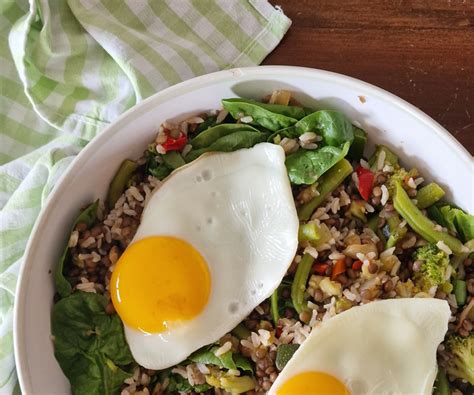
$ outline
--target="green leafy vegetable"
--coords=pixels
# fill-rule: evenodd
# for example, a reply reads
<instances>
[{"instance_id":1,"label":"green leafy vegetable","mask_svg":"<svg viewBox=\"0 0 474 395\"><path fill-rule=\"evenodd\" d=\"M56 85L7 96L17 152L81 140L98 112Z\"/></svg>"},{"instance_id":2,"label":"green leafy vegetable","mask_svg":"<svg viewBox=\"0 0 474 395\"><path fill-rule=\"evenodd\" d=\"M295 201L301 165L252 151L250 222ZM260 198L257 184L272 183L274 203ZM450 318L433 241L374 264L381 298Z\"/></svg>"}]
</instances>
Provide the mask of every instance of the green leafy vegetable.
<instances>
[{"instance_id":1,"label":"green leafy vegetable","mask_svg":"<svg viewBox=\"0 0 474 395\"><path fill-rule=\"evenodd\" d=\"M195 150L191 150L185 158L186 161L189 162L195 159L205 152L232 152L244 148L249 148L261 142L265 142L269 134L258 131L237 131L239 132L232 133L219 138L209 146L205 148Z\"/></svg>"},{"instance_id":2,"label":"green leafy vegetable","mask_svg":"<svg viewBox=\"0 0 474 395\"><path fill-rule=\"evenodd\" d=\"M318 189L319 195L314 198L299 208L298 213L299 219L305 221L309 219L316 208L340 185L349 174L351 174L353 169L350 163L345 159L344 159L337 163L318 180Z\"/></svg>"},{"instance_id":3,"label":"green leafy vegetable","mask_svg":"<svg viewBox=\"0 0 474 395\"><path fill-rule=\"evenodd\" d=\"M206 392L213 387L206 383L193 386L189 383L190 382L178 374L171 374L169 377L169 383L167 387L167 393L176 393L174 392L187 393L193 391L199 393Z\"/></svg>"},{"instance_id":4,"label":"green leafy vegetable","mask_svg":"<svg viewBox=\"0 0 474 395\"><path fill-rule=\"evenodd\" d=\"M353 127L349 120L341 112L329 110L320 110L305 117L296 123L295 128L299 135L308 132L316 132L322 135L324 141L327 145L339 147L347 142L352 143L354 138Z\"/></svg>"},{"instance_id":5,"label":"green leafy vegetable","mask_svg":"<svg viewBox=\"0 0 474 395\"><path fill-rule=\"evenodd\" d=\"M304 116L304 110L298 107L292 107L280 105L272 105L256 102L251 100L241 99L236 99L223 99L222 103L225 109L232 115L234 119L240 119L244 117L251 117L252 119L249 123L253 125L259 125L274 132L291 126L297 122L296 118L285 115L275 112L278 108L282 112L281 107L300 109L290 111L301 111L300 115ZM270 107L273 111L266 109Z\"/></svg>"},{"instance_id":6,"label":"green leafy vegetable","mask_svg":"<svg viewBox=\"0 0 474 395\"><path fill-rule=\"evenodd\" d=\"M461 209L453 205L442 202L439 202L429 207L427 211L430 217L442 226L448 228L448 229L457 233L463 242L465 242L474 239L474 216L466 213Z\"/></svg>"},{"instance_id":7,"label":"green leafy vegetable","mask_svg":"<svg viewBox=\"0 0 474 395\"><path fill-rule=\"evenodd\" d=\"M276 362L276 366L279 371L283 370L283 369L300 346L297 344L282 344L278 346L277 351Z\"/></svg>"},{"instance_id":8,"label":"green leafy vegetable","mask_svg":"<svg viewBox=\"0 0 474 395\"><path fill-rule=\"evenodd\" d=\"M230 351L229 351L218 357L215 354L216 350L218 350L219 346L205 346L195 352L189 356L189 360L196 363L211 364L228 369L240 369L246 371L253 372L252 367L249 361L244 357L238 354L234 354Z\"/></svg>"},{"instance_id":9,"label":"green leafy vegetable","mask_svg":"<svg viewBox=\"0 0 474 395\"><path fill-rule=\"evenodd\" d=\"M206 130L214 125L217 119L217 116L209 116L203 123L199 124L194 133L196 135Z\"/></svg>"},{"instance_id":10,"label":"green leafy vegetable","mask_svg":"<svg viewBox=\"0 0 474 395\"><path fill-rule=\"evenodd\" d=\"M146 167L147 172L158 179L161 180L167 177L171 173L173 169L165 163L158 163L156 157L157 154L153 146L153 151L148 150L147 152L148 158L147 162Z\"/></svg>"},{"instance_id":11,"label":"green leafy vegetable","mask_svg":"<svg viewBox=\"0 0 474 395\"><path fill-rule=\"evenodd\" d=\"M343 158L347 154L350 144L349 142L346 142L342 149L331 146L326 146L316 150L300 150L295 153L288 156L285 162L290 180L293 184L313 184L318 178L332 167Z\"/></svg>"},{"instance_id":12,"label":"green leafy vegetable","mask_svg":"<svg viewBox=\"0 0 474 395\"><path fill-rule=\"evenodd\" d=\"M118 367L132 363L133 359L125 339L122 323L117 315L107 315L104 310L108 302L106 297L94 293L76 292L54 304L52 315L52 332L55 349L55 356L63 371L69 380L74 394L114 394L118 392L124 380L132 375Z\"/></svg>"},{"instance_id":13,"label":"green leafy vegetable","mask_svg":"<svg viewBox=\"0 0 474 395\"><path fill-rule=\"evenodd\" d=\"M463 250L463 245L459 240L447 233L435 230L435 224L422 213L411 200L399 181L395 183L396 192L393 200L395 208L401 216L405 219L412 229L428 241L432 243L437 243L438 241L442 241L452 250L455 255L459 255Z\"/></svg>"},{"instance_id":14,"label":"green leafy vegetable","mask_svg":"<svg viewBox=\"0 0 474 395\"><path fill-rule=\"evenodd\" d=\"M347 156L353 160L359 161L363 157L365 148L367 141L367 134L364 130L357 127L353 126L354 139L352 143Z\"/></svg>"},{"instance_id":15,"label":"green leafy vegetable","mask_svg":"<svg viewBox=\"0 0 474 395\"><path fill-rule=\"evenodd\" d=\"M56 268L54 276L56 289L60 296L64 298L70 294L72 290L72 286L71 285L64 275L64 268L67 263L68 253L68 246L66 246ZM90 226L95 222L97 215L97 210L99 206L99 199L84 209L79 215L76 219L73 225L72 229L74 229L76 225L80 223L84 223Z\"/></svg>"},{"instance_id":16,"label":"green leafy vegetable","mask_svg":"<svg viewBox=\"0 0 474 395\"><path fill-rule=\"evenodd\" d=\"M381 155L385 155L384 164L387 163L391 165L392 167L397 168L399 167L398 162L398 156L386 146L384 145L377 145L376 150L372 157L370 158L368 163L371 167L372 170L377 170L376 168L378 163L378 159Z\"/></svg>"},{"instance_id":17,"label":"green leafy vegetable","mask_svg":"<svg viewBox=\"0 0 474 395\"><path fill-rule=\"evenodd\" d=\"M216 142L219 138L238 132L252 132L261 133L258 129L246 124L220 124L210 128L193 138L190 143L194 149L199 149L206 148L210 146Z\"/></svg>"},{"instance_id":18,"label":"green leafy vegetable","mask_svg":"<svg viewBox=\"0 0 474 395\"><path fill-rule=\"evenodd\" d=\"M234 336L241 340L246 339L250 336L251 332L247 329L243 323L240 323L231 331Z\"/></svg>"},{"instance_id":19,"label":"green leafy vegetable","mask_svg":"<svg viewBox=\"0 0 474 395\"><path fill-rule=\"evenodd\" d=\"M113 208L116 202L124 191L126 187L128 182L138 167L137 163L131 160L126 159L122 163L113 178L110 184L107 197L107 202L109 209Z\"/></svg>"}]
</instances>

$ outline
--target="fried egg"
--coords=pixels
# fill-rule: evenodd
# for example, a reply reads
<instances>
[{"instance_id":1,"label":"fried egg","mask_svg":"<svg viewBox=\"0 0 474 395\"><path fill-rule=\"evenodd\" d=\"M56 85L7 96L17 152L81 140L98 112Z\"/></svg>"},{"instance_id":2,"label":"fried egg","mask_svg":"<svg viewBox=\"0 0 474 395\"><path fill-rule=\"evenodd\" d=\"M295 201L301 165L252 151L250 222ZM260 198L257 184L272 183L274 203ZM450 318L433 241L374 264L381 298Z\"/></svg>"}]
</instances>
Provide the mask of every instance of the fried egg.
<instances>
[{"instance_id":1,"label":"fried egg","mask_svg":"<svg viewBox=\"0 0 474 395\"><path fill-rule=\"evenodd\" d=\"M135 360L142 366L152 369L164 369L182 361L194 351L217 340L231 330L276 289L291 263L297 249L298 219L285 164L285 154L280 146L264 143L251 148L229 153L206 154L190 164L176 170L150 198L143 212L140 225L134 238L117 263L111 279L110 292L115 309L123 321L127 340Z\"/></svg>"},{"instance_id":2,"label":"fried egg","mask_svg":"<svg viewBox=\"0 0 474 395\"><path fill-rule=\"evenodd\" d=\"M437 370L436 357L437 348L443 339L448 328L448 321L451 313L447 302L439 299L396 299L373 302L359 307L354 307L332 318L313 330L310 335L286 365L269 391L269 395L360 395L431 394Z\"/></svg>"}]
</instances>

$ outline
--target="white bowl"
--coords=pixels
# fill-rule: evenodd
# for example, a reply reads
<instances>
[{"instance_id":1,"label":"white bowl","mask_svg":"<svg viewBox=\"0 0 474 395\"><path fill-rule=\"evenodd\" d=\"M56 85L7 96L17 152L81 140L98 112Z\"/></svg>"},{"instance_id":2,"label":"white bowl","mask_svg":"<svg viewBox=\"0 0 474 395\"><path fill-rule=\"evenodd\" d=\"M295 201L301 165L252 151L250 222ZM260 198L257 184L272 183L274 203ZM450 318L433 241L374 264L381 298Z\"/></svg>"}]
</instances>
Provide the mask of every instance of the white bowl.
<instances>
[{"instance_id":1,"label":"white bowl","mask_svg":"<svg viewBox=\"0 0 474 395\"><path fill-rule=\"evenodd\" d=\"M26 394L61 394L69 392L69 384L54 357L50 333L50 315L55 291L52 273L66 243L70 227L79 208L99 197L104 197L110 180L124 158L137 158L155 135L158 126L165 120L200 111L219 108L221 98L240 96L258 99L276 89L287 89L294 92L296 98L307 107L341 110L354 122L359 122L368 133L371 143L383 143L393 147L405 163L418 168L427 179L433 178L448 191L447 198L468 211L474 212L472 157L445 129L418 109L386 91L349 77L325 71L294 67L269 66L228 70L199 77L179 84L154 95L128 111L99 135L81 152L53 190L35 226L26 250L26 258L18 283L15 305L14 342L17 370L22 391Z\"/></svg>"}]
</instances>

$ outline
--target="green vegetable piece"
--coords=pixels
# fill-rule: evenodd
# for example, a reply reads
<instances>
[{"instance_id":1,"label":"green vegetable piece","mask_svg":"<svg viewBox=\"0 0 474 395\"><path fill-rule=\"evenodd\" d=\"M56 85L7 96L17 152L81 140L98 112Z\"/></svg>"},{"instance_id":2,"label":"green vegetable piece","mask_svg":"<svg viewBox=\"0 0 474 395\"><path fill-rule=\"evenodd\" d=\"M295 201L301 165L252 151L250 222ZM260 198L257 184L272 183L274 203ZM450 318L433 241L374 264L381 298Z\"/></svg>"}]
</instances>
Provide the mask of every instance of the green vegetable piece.
<instances>
[{"instance_id":1,"label":"green vegetable piece","mask_svg":"<svg viewBox=\"0 0 474 395\"><path fill-rule=\"evenodd\" d=\"M389 237L386 244L387 249L395 246L397 242L405 237L407 231L407 227L400 227L402 222L397 214L393 216L386 219L389 227L390 232Z\"/></svg>"},{"instance_id":2,"label":"green vegetable piece","mask_svg":"<svg viewBox=\"0 0 474 395\"><path fill-rule=\"evenodd\" d=\"M376 170L378 159L382 152L386 153L385 154L385 158L384 163L386 163L390 164L394 168L398 167L398 156L386 146L384 145L377 145L376 150L372 157L370 158L368 163L371 167L372 170Z\"/></svg>"},{"instance_id":3,"label":"green vegetable piece","mask_svg":"<svg viewBox=\"0 0 474 395\"><path fill-rule=\"evenodd\" d=\"M467 296L467 292L466 281L457 279L454 283L454 292L456 300L458 306L462 306L465 304Z\"/></svg>"},{"instance_id":4,"label":"green vegetable piece","mask_svg":"<svg viewBox=\"0 0 474 395\"><path fill-rule=\"evenodd\" d=\"M297 312L300 313L304 310L304 293L306 289L306 285L314 260L312 256L308 254L304 254L302 258L297 267L291 289L291 296L294 307Z\"/></svg>"},{"instance_id":5,"label":"green vegetable piece","mask_svg":"<svg viewBox=\"0 0 474 395\"><path fill-rule=\"evenodd\" d=\"M367 223L367 218L365 214L365 206L363 201L357 200L352 200L351 203L349 211L352 216L361 220L365 223L366 221Z\"/></svg>"},{"instance_id":6,"label":"green vegetable piece","mask_svg":"<svg viewBox=\"0 0 474 395\"><path fill-rule=\"evenodd\" d=\"M223 99L222 102L224 108L231 114L234 119L240 119L248 116L252 118L251 125L259 125L274 132L294 125L298 119L275 112L277 108L281 111L282 108L299 108L280 105L270 105L249 100L243 99L235 98L233 99ZM304 116L304 111L300 108L298 109L302 112L300 115Z\"/></svg>"},{"instance_id":7,"label":"green vegetable piece","mask_svg":"<svg viewBox=\"0 0 474 395\"><path fill-rule=\"evenodd\" d=\"M107 315L104 310L108 302L106 297L94 293L76 292L61 300L53 306L52 317L52 332L55 350L55 356L64 373L70 381L73 394L117 394L124 380L133 374L126 372L119 367L132 363L133 359L124 335L122 322L117 315Z\"/></svg>"},{"instance_id":8,"label":"green vegetable piece","mask_svg":"<svg viewBox=\"0 0 474 395\"><path fill-rule=\"evenodd\" d=\"M445 276L447 268L449 264L449 260L445 252L441 250L434 244L428 244L417 249L413 254L413 261L422 261L420 268L414 275L415 284L422 292L429 292L432 287L442 285L445 281Z\"/></svg>"},{"instance_id":9,"label":"green vegetable piece","mask_svg":"<svg viewBox=\"0 0 474 395\"><path fill-rule=\"evenodd\" d=\"M126 159L122 163L113 178L110 184L107 197L107 203L109 208L112 209L122 193L123 193L127 185L128 181L131 177L133 173L137 170L138 166L136 162Z\"/></svg>"},{"instance_id":10,"label":"green vegetable piece","mask_svg":"<svg viewBox=\"0 0 474 395\"><path fill-rule=\"evenodd\" d=\"M325 143L330 146L340 146L347 142L352 143L353 139L354 139L353 126L343 113L337 111L327 110L320 110L305 117L296 123L295 128L299 135L309 132L316 132L322 136Z\"/></svg>"},{"instance_id":11,"label":"green vegetable piece","mask_svg":"<svg viewBox=\"0 0 474 395\"><path fill-rule=\"evenodd\" d=\"M446 352L448 353L448 357L443 366L447 374L464 380L474 386L474 333L472 330L468 337L462 337L458 335L449 335L445 342L444 341Z\"/></svg>"},{"instance_id":12,"label":"green vegetable piece","mask_svg":"<svg viewBox=\"0 0 474 395\"><path fill-rule=\"evenodd\" d=\"M68 280L64 276L64 268L66 263L68 252L68 247L67 244L56 267L54 275L56 289L59 295L64 298L70 294L72 290L72 287ZM77 224L81 223L85 223L88 227L92 225L95 221L97 217L97 210L99 206L99 199L84 209L75 220L71 230L70 234Z\"/></svg>"},{"instance_id":13,"label":"green vegetable piece","mask_svg":"<svg viewBox=\"0 0 474 395\"><path fill-rule=\"evenodd\" d=\"M245 393L255 388L255 384L251 377L247 376L229 376L220 378L220 383L225 391L232 394L238 394Z\"/></svg>"},{"instance_id":14,"label":"green vegetable piece","mask_svg":"<svg viewBox=\"0 0 474 395\"><path fill-rule=\"evenodd\" d=\"M247 339L251 334L251 332L246 328L244 324L240 323L231 331L233 335L239 339L240 340Z\"/></svg>"},{"instance_id":15,"label":"green vegetable piece","mask_svg":"<svg viewBox=\"0 0 474 395\"><path fill-rule=\"evenodd\" d=\"M442 198L445 194L445 191L436 183L433 182L419 189L416 196L417 204L418 208L423 209L428 207L432 205Z\"/></svg>"},{"instance_id":16,"label":"green vegetable piece","mask_svg":"<svg viewBox=\"0 0 474 395\"><path fill-rule=\"evenodd\" d=\"M433 395L450 395L451 393L449 387L449 383L446 375L444 371L439 367L438 366L438 371L437 376L435 381Z\"/></svg>"},{"instance_id":17,"label":"green vegetable piece","mask_svg":"<svg viewBox=\"0 0 474 395\"><path fill-rule=\"evenodd\" d=\"M279 371L283 370L283 369L300 346L297 344L282 344L278 346L277 351L276 362L276 366Z\"/></svg>"},{"instance_id":18,"label":"green vegetable piece","mask_svg":"<svg viewBox=\"0 0 474 395\"><path fill-rule=\"evenodd\" d=\"M167 164L163 163L161 164L160 164L155 167L149 167L148 172L153 176L160 180L162 180L168 176L172 171L173 169L168 166Z\"/></svg>"},{"instance_id":19,"label":"green vegetable piece","mask_svg":"<svg viewBox=\"0 0 474 395\"><path fill-rule=\"evenodd\" d=\"M299 219L305 221L309 219L314 211L344 180L349 175L352 173L353 169L350 163L345 159L344 159L337 163L322 176L318 179L318 189L319 195L303 205L299 208L298 213Z\"/></svg>"},{"instance_id":20,"label":"green vegetable piece","mask_svg":"<svg viewBox=\"0 0 474 395\"><path fill-rule=\"evenodd\" d=\"M447 203L438 202L428 208L427 210L430 217L442 226L448 228L449 230L457 233L463 242L467 242L474 239L474 216L467 213L455 206Z\"/></svg>"},{"instance_id":21,"label":"green vegetable piece","mask_svg":"<svg viewBox=\"0 0 474 395\"><path fill-rule=\"evenodd\" d=\"M246 124L220 124L210 128L193 138L190 143L194 149L200 149L205 148L210 146L214 143L220 138L237 132L254 132L261 133L258 129Z\"/></svg>"},{"instance_id":22,"label":"green vegetable piece","mask_svg":"<svg viewBox=\"0 0 474 395\"><path fill-rule=\"evenodd\" d=\"M367 222L367 226L374 232L377 232L375 231L379 230L378 225L378 215L374 215L370 217Z\"/></svg>"},{"instance_id":23,"label":"green vegetable piece","mask_svg":"<svg viewBox=\"0 0 474 395\"><path fill-rule=\"evenodd\" d=\"M319 229L318 225L314 223L305 223L307 224L302 224L299 226L298 237L299 242L310 241L315 241L319 239L320 238Z\"/></svg>"},{"instance_id":24,"label":"green vegetable piece","mask_svg":"<svg viewBox=\"0 0 474 395\"><path fill-rule=\"evenodd\" d=\"M249 99L234 98L232 99L223 99L228 103L238 103L243 104L254 105L275 114L283 115L287 117L294 118L298 120L306 116L305 108L301 107L281 104L273 104L256 101Z\"/></svg>"},{"instance_id":25,"label":"green vegetable piece","mask_svg":"<svg viewBox=\"0 0 474 395\"><path fill-rule=\"evenodd\" d=\"M186 163L179 152L175 151L170 151L168 152L162 156L163 159L165 164L170 168L174 170L182 166Z\"/></svg>"},{"instance_id":26,"label":"green vegetable piece","mask_svg":"<svg viewBox=\"0 0 474 395\"><path fill-rule=\"evenodd\" d=\"M463 245L459 240L447 233L435 230L435 224L421 212L411 200L399 181L395 183L396 192L393 200L395 209L407 222L414 231L430 242L435 243L442 240L453 252L456 255L462 253L463 249Z\"/></svg>"},{"instance_id":27,"label":"green vegetable piece","mask_svg":"<svg viewBox=\"0 0 474 395\"><path fill-rule=\"evenodd\" d=\"M290 180L294 184L312 184L322 175L347 155L349 144L348 142L344 144L342 149L336 147L328 146L323 147L317 150L300 150L292 154L287 157L285 163Z\"/></svg>"},{"instance_id":28,"label":"green vegetable piece","mask_svg":"<svg viewBox=\"0 0 474 395\"><path fill-rule=\"evenodd\" d=\"M252 372L253 371L251 363L244 357L238 354L234 354L230 351L229 351L218 357L215 354L215 353L219 347L217 346L205 346L192 354L187 358L191 361L196 363L211 364L224 368L229 369L240 369L246 371Z\"/></svg>"},{"instance_id":29,"label":"green vegetable piece","mask_svg":"<svg viewBox=\"0 0 474 395\"><path fill-rule=\"evenodd\" d=\"M171 374L169 377L169 383L166 390L166 394L173 394L177 392L184 393L192 392L201 393L205 392L213 388L212 386L206 383L202 384L198 384L192 387L188 380L177 374Z\"/></svg>"},{"instance_id":30,"label":"green vegetable piece","mask_svg":"<svg viewBox=\"0 0 474 395\"><path fill-rule=\"evenodd\" d=\"M205 119L203 123L199 124L194 133L196 135L206 130L214 125L217 119L217 116L210 116L206 119Z\"/></svg>"},{"instance_id":31,"label":"green vegetable piece","mask_svg":"<svg viewBox=\"0 0 474 395\"><path fill-rule=\"evenodd\" d=\"M354 139L352 143L348 153L348 157L353 160L359 161L363 157L365 148L367 141L367 134L364 130L357 127L353 126Z\"/></svg>"},{"instance_id":32,"label":"green vegetable piece","mask_svg":"<svg viewBox=\"0 0 474 395\"><path fill-rule=\"evenodd\" d=\"M219 138L209 146L201 149L191 150L185 158L186 162L189 162L195 159L205 152L232 152L244 148L250 148L259 143L266 141L268 137L268 133L264 133L259 131L254 132L250 131L239 131Z\"/></svg>"},{"instance_id":33,"label":"green vegetable piece","mask_svg":"<svg viewBox=\"0 0 474 395\"><path fill-rule=\"evenodd\" d=\"M280 318L279 312L278 299L278 287L272 294L270 299L271 305L271 314L275 325L277 325Z\"/></svg>"}]
</instances>

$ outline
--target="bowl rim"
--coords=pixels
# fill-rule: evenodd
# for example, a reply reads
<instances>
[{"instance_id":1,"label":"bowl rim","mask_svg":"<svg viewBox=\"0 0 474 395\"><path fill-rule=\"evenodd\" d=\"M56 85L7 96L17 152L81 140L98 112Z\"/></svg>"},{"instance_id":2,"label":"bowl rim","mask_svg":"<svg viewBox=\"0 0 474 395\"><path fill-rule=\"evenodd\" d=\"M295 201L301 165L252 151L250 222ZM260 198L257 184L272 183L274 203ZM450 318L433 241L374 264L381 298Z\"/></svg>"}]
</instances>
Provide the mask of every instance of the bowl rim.
<instances>
[{"instance_id":1,"label":"bowl rim","mask_svg":"<svg viewBox=\"0 0 474 395\"><path fill-rule=\"evenodd\" d=\"M120 129L122 123L133 114L141 115L148 107L216 82L232 81L242 78L257 78L261 76L267 77L272 76L276 78L294 75L302 76L308 79L323 80L348 87L356 91L359 89L406 112L428 127L447 145L457 152L459 161L465 162L467 166L472 165L473 159L465 147L452 135L436 121L418 108L397 96L381 88L358 79L334 72L306 67L290 66L256 66L250 67L236 68L215 72L190 79L167 88L152 95L129 109L108 125L96 136L81 151L58 180L49 195L34 225L25 249L24 260L19 272L14 301L13 322L13 335L15 364L20 387L24 393L32 393L32 386L27 363L27 357L22 340L24 336L24 314L21 314L26 301L26 290L29 279L28 270L33 263L32 252L39 246L40 232L56 202L64 191L68 177L81 167L82 163L88 160L94 153L116 130Z\"/></svg>"}]
</instances>

